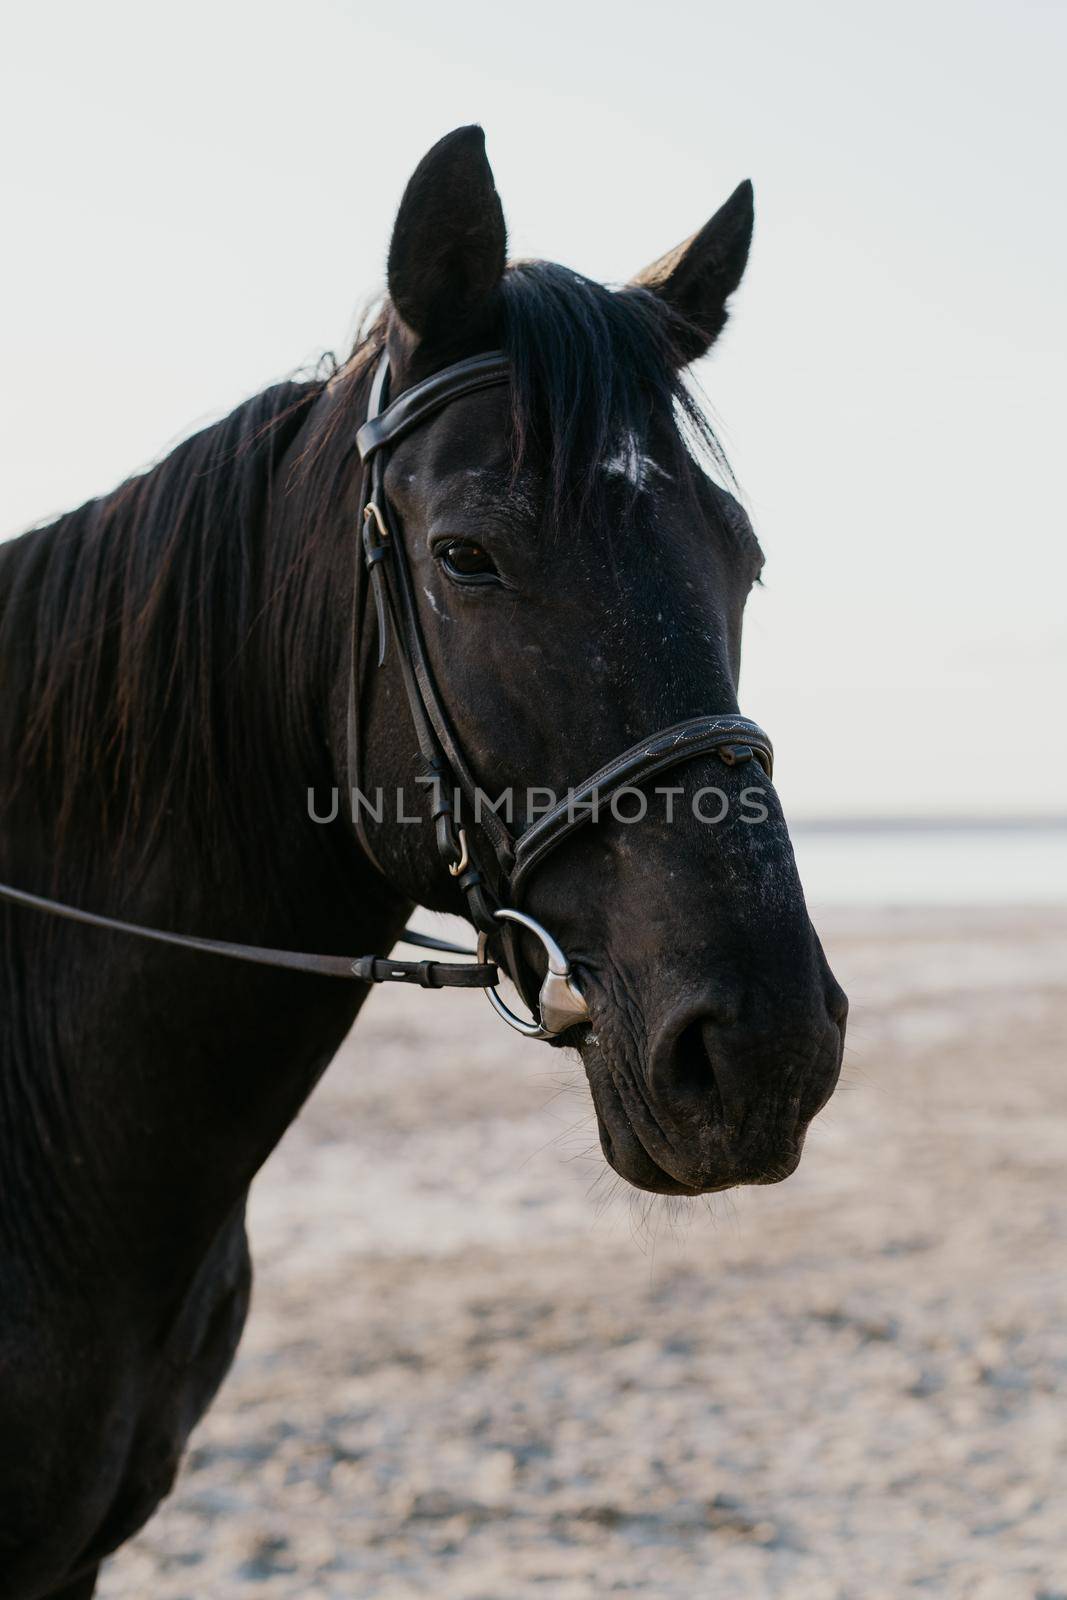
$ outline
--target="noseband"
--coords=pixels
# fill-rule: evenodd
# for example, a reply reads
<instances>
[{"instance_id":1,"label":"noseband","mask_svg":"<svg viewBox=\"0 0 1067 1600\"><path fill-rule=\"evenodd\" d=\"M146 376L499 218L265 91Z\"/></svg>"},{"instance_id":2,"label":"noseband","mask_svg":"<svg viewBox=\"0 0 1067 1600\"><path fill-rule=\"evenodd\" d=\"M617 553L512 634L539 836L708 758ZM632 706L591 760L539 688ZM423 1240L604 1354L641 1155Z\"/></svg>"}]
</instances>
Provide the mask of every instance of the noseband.
<instances>
[{"instance_id":1,"label":"noseband","mask_svg":"<svg viewBox=\"0 0 1067 1600\"><path fill-rule=\"evenodd\" d=\"M351 637L351 666L347 721L348 775L360 843L371 863L386 877L366 836L361 810L354 800L360 790L362 695L370 630L363 625L366 592L373 596L377 620L377 664L383 663L390 634L395 639L405 691L419 747L422 778L430 787L435 841L441 864L456 881L478 936L477 963L403 962L369 955L358 959L270 949L171 933L106 917L0 884L0 899L79 922L186 948L287 969L378 982L406 982L428 987L482 987L497 1014L526 1037L548 1039L588 1019L589 1011L566 956L551 934L520 906L531 877L555 851L592 819L597 806L625 787L637 785L684 762L713 754L729 767L756 759L771 778L774 756L769 738L753 721L735 714L696 716L645 737L577 785L538 820L515 836L495 811L478 806L478 788L434 676L421 627L402 530L384 490L385 470L391 448L453 401L511 381L504 353L494 351L452 364L388 401L389 359L383 353L372 381L366 419L355 438L364 469L361 513L363 561L357 561ZM528 1000L515 940L520 928L539 940L548 963L536 1002ZM496 992L499 963L491 954L490 941L533 1014L528 1021L510 1010ZM405 929L401 941L448 954L472 955L454 944Z\"/></svg>"}]
</instances>

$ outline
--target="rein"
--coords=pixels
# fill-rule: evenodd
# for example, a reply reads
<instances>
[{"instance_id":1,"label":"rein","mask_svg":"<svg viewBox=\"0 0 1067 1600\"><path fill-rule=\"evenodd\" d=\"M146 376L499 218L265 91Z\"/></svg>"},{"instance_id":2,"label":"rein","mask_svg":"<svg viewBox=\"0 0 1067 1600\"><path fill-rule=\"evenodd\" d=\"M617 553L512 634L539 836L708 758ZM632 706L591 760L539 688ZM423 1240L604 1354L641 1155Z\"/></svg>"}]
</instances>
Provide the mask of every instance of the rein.
<instances>
[{"instance_id":1,"label":"rein","mask_svg":"<svg viewBox=\"0 0 1067 1600\"><path fill-rule=\"evenodd\" d=\"M354 584L347 731L349 788L360 793L363 651L370 632L363 625L366 594L373 596L377 623L377 665L383 664L390 635L395 638L404 687L420 751L423 779L431 785L434 834L439 857L465 897L468 916L479 936L476 962L398 961L373 955L354 958L273 949L179 934L106 917L0 883L0 900L83 924L184 948L272 967L370 983L401 982L428 988L482 988L501 1018L527 1037L548 1039L589 1018L588 1007L563 951L545 928L518 907L530 877L555 850L592 819L593 803L689 760L715 753L728 767L756 759L771 778L774 754L769 738L753 721L735 714L698 716L651 734L601 767L516 838L493 810L475 811L477 786L433 675L419 618L406 548L383 485L389 449L452 401L510 381L509 365L502 352L493 351L452 364L388 402L389 358L382 354L372 382L366 418L355 439L363 466L362 562L357 560ZM515 931L521 927L539 939L547 960L547 972L535 1001L527 996L518 957ZM397 942L452 955L471 956L474 951L406 928ZM530 1020L511 1012L496 992L502 963L531 1010ZM479 822L469 834L454 815L454 796L467 803ZM355 829L369 861L386 877L368 841L358 806ZM504 963L489 958L489 939L499 938Z\"/></svg>"},{"instance_id":2,"label":"rein","mask_svg":"<svg viewBox=\"0 0 1067 1600\"><path fill-rule=\"evenodd\" d=\"M152 941L277 968L332 977L357 978L367 982L397 981L429 988L454 987L488 987L499 981L495 964L466 965L426 961L400 962L369 956L358 958L304 953L178 934L104 916L0 884L0 899L81 924L124 933ZM463 947L405 928L400 942L456 955L474 955Z\"/></svg>"}]
</instances>

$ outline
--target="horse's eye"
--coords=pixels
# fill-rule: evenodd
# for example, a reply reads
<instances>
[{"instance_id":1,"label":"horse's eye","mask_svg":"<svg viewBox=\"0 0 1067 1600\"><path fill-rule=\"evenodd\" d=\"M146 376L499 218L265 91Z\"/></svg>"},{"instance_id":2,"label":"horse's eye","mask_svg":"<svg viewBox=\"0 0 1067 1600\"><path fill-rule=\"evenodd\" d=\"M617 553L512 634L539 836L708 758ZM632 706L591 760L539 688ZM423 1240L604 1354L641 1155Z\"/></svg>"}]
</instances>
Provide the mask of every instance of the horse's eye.
<instances>
[{"instance_id":1,"label":"horse's eye","mask_svg":"<svg viewBox=\"0 0 1067 1600\"><path fill-rule=\"evenodd\" d=\"M452 540L441 551L445 566L450 575L460 580L485 576L493 577L497 574L492 559L484 548L475 542L466 540Z\"/></svg>"}]
</instances>

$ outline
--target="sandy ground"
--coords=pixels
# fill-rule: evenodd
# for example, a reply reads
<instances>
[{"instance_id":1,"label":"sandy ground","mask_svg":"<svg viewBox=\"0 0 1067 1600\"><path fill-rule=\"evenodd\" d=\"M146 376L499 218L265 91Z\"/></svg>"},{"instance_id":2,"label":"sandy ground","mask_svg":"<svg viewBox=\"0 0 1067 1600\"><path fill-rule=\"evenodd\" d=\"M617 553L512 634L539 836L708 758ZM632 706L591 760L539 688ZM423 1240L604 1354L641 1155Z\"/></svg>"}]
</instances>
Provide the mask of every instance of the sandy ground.
<instances>
[{"instance_id":1,"label":"sandy ground","mask_svg":"<svg viewBox=\"0 0 1067 1600\"><path fill-rule=\"evenodd\" d=\"M1064 1255L1067 1137L1067 912L895 912L820 917L830 956L854 1003L845 1081L812 1132L799 1174L785 1184L681 1208L624 1192L602 1164L578 1062L509 1036L478 996L398 991L374 997L352 1040L254 1188L255 1307L236 1367L195 1438L175 1494L142 1535L109 1564L99 1591L108 1600L417 1600L584 1600L623 1594L662 1600L933 1600L1067 1600L1067 1274Z\"/></svg>"}]
</instances>

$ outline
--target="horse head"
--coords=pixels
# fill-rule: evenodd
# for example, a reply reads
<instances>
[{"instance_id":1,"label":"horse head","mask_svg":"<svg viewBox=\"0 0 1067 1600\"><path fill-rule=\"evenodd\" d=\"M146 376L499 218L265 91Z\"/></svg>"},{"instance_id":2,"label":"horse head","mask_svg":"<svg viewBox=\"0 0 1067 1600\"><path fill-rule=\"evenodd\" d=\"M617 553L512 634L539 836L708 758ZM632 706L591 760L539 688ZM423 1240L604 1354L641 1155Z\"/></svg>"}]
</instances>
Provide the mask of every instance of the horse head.
<instances>
[{"instance_id":1,"label":"horse head","mask_svg":"<svg viewBox=\"0 0 1067 1600\"><path fill-rule=\"evenodd\" d=\"M736 717L743 613L764 557L684 375L719 336L748 255L753 219L751 186L743 183L697 234L617 291L551 263L507 263L505 223L479 128L463 128L436 144L410 179L394 226L376 354L387 355L393 400L486 350L503 351L511 381L459 394L393 441L379 484L405 554L413 619L462 755L494 815L506 803L519 843L540 809L646 736L710 715ZM525 881L523 906L566 950L584 1006L556 1041L575 1044L586 1067L606 1158L625 1179L649 1191L691 1193L783 1179L797 1166L807 1125L832 1093L840 1069L847 1006L810 924L781 807L766 771L736 749L704 748L612 794L591 825L572 830ZM362 686L363 764L381 783L410 787L413 747L400 648ZM390 881L412 899L444 911L466 909L432 846L433 830L398 827L394 818L372 828L372 850ZM545 964L540 942L520 932L511 965L535 992ZM476 816L467 827L474 855L484 843Z\"/></svg>"}]
</instances>

